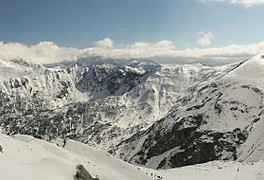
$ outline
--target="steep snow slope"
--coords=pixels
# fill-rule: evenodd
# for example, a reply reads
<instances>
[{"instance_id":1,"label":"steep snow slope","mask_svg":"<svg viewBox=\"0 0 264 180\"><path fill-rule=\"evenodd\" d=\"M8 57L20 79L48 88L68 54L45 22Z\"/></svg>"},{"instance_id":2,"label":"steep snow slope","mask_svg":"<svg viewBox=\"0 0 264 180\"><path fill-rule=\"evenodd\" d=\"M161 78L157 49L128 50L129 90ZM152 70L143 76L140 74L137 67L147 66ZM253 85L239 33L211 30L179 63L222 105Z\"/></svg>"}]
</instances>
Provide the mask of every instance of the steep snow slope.
<instances>
[{"instance_id":1,"label":"steep snow slope","mask_svg":"<svg viewBox=\"0 0 264 180\"><path fill-rule=\"evenodd\" d=\"M238 160L240 161L247 162L253 162L261 160L264 160L263 152L264 150L264 126L264 118L263 116L264 110L262 110L247 127L246 130L248 133L248 137L244 144L241 145L238 150L239 158Z\"/></svg>"},{"instance_id":2,"label":"steep snow slope","mask_svg":"<svg viewBox=\"0 0 264 180\"><path fill-rule=\"evenodd\" d=\"M230 79L236 82L250 84L254 86L256 86L260 88L264 88L264 73L263 69L264 65L264 56L262 55L256 55L256 56L249 60L245 62L238 68L227 75L226 78L227 80Z\"/></svg>"},{"instance_id":3,"label":"steep snow slope","mask_svg":"<svg viewBox=\"0 0 264 180\"><path fill-rule=\"evenodd\" d=\"M261 157L262 147L263 131L262 126L257 126L263 121L264 99L263 84L262 84L264 64L263 66L263 56L257 56L244 62L222 77L218 78L215 82L209 82L201 86L185 98L179 99L178 105L171 109L169 113L146 130L138 133L129 139L124 141L111 151L120 157L129 162L142 165L153 168L168 168L194 164L206 162L219 159L226 160L257 160ZM252 72L252 74L247 76L246 72ZM184 99L184 103L179 102Z\"/></svg>"},{"instance_id":4,"label":"steep snow slope","mask_svg":"<svg viewBox=\"0 0 264 180\"><path fill-rule=\"evenodd\" d=\"M79 163L83 165L93 177L97 177L101 180L115 180L119 179L126 180L155 180L159 179L172 180L178 179L185 180L190 180L194 179L199 180L207 180L214 179L219 180L223 179L230 180L256 180L263 179L264 162L253 163L249 164L243 163L245 164L230 162L213 162L205 164L186 167L177 169L173 169L164 171L160 171L148 169L131 165L108 155L103 152L89 148L87 145L72 141L67 141L65 148L60 147L42 140L37 140L32 137L19 135L12 138L4 135L0 135L0 141L3 148L3 153L0 153L0 178L3 180L37 180L73 180L73 177L76 173L76 167Z\"/></svg>"}]
</instances>

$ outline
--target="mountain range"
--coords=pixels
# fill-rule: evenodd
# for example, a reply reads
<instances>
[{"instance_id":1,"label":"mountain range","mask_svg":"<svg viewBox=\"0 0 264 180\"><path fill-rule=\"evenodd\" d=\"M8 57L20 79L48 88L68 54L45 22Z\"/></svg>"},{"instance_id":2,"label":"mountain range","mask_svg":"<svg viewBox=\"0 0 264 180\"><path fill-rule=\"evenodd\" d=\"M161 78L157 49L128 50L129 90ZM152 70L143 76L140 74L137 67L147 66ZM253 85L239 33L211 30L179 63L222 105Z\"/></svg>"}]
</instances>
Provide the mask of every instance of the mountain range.
<instances>
[{"instance_id":1,"label":"mountain range","mask_svg":"<svg viewBox=\"0 0 264 180\"><path fill-rule=\"evenodd\" d=\"M98 57L79 59L77 62L49 67L33 63L23 59L0 59L0 118L1 132L8 135L23 134L46 140L51 142L59 138L79 141L109 153L132 164L154 169L167 169L219 160L245 162L262 161L264 144L263 140L264 88L264 58L261 54L250 59L236 63L220 66L206 66L199 64L161 64L148 60L135 59L131 60L111 60Z\"/></svg>"}]
</instances>

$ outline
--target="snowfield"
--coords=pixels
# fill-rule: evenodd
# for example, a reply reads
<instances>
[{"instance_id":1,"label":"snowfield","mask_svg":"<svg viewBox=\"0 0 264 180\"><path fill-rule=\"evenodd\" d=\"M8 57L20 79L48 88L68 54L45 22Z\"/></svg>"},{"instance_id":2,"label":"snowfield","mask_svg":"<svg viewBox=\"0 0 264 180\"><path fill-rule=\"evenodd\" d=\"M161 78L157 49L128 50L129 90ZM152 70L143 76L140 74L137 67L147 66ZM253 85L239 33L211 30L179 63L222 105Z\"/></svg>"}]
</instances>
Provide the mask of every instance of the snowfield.
<instances>
[{"instance_id":1,"label":"snowfield","mask_svg":"<svg viewBox=\"0 0 264 180\"><path fill-rule=\"evenodd\" d=\"M0 141L3 148L3 153L0 153L0 180L7 180L72 180L76 172L76 165L81 164L85 166L85 167L92 176L97 176L101 180L152 180L156 179L173 180L193 180L209 180L213 179L218 180L257 180L264 179L264 162L249 163L251 164L233 162L212 162L205 164L185 167L176 169L166 170L160 170L160 171L134 166L113 157L101 151L93 149L86 145L75 141L69 140L66 144L65 148L59 147L58 145L41 140L28 136L16 135L18 136L11 137L4 135L0 135ZM60 140L56 143L60 144Z\"/></svg>"},{"instance_id":2,"label":"snowfield","mask_svg":"<svg viewBox=\"0 0 264 180\"><path fill-rule=\"evenodd\" d=\"M236 81L242 84L244 83L253 85L263 89L264 87L264 73L263 69L264 65L264 59L263 61L264 56L262 55L257 55L252 58L246 61L237 69L228 74L227 75L224 79L229 79L229 81L231 80Z\"/></svg>"},{"instance_id":3,"label":"snowfield","mask_svg":"<svg viewBox=\"0 0 264 180\"><path fill-rule=\"evenodd\" d=\"M112 157L101 151L91 149L87 145L73 141L68 142L65 148L58 147L56 144L51 143L28 136L19 135L12 138L4 135L0 135L0 139L3 149L3 153L0 154L0 180L17 180L18 178L21 180L72 180L76 172L76 165L80 164L84 165L91 175L95 177L97 175L102 180L133 180L137 179L148 180L152 179L144 172L138 170L135 166L125 163L118 159Z\"/></svg>"}]
</instances>

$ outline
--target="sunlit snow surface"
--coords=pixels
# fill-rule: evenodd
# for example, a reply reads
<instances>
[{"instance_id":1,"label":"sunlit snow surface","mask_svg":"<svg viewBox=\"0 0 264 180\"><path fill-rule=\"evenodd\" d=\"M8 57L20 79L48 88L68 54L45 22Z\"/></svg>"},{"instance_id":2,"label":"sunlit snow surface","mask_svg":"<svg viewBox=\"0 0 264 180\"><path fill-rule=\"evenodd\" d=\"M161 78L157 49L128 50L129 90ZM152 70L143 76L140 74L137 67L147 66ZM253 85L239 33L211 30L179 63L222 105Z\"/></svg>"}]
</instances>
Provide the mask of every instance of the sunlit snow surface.
<instances>
[{"instance_id":1,"label":"sunlit snow surface","mask_svg":"<svg viewBox=\"0 0 264 180\"><path fill-rule=\"evenodd\" d=\"M240 82L241 83L245 83L249 84L254 85L260 88L264 88L264 68L263 70L264 64L264 56L262 55L257 55L247 61L246 61L239 67L234 71L233 71L226 76L225 79L229 79Z\"/></svg>"},{"instance_id":2,"label":"sunlit snow surface","mask_svg":"<svg viewBox=\"0 0 264 180\"><path fill-rule=\"evenodd\" d=\"M102 180L149 180L158 179L159 176L166 180L193 180L209 180L213 179L218 180L259 180L264 178L264 162L260 162L248 164L244 164L231 162L212 162L202 165L198 165L175 169L159 171L133 166L111 156L101 151L95 150L81 143L69 140L64 149L54 144L28 136L21 136L9 137L4 135L0 135L0 141L3 148L3 153L0 153L0 180L72 180L75 173L76 164L83 164L88 171L95 177L97 175Z\"/></svg>"}]
</instances>

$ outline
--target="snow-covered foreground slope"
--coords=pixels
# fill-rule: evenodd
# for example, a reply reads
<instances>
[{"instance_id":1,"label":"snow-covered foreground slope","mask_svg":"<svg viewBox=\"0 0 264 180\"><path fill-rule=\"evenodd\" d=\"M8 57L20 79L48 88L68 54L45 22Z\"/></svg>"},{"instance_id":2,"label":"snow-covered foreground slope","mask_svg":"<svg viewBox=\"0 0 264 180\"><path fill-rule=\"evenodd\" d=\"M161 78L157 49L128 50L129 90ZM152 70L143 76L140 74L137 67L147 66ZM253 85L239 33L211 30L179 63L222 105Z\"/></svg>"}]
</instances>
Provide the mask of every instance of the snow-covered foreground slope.
<instances>
[{"instance_id":1,"label":"snow-covered foreground slope","mask_svg":"<svg viewBox=\"0 0 264 180\"><path fill-rule=\"evenodd\" d=\"M86 145L75 141L68 141L64 149L54 144L28 136L21 136L19 135L12 138L4 135L0 135L0 141L3 148L3 153L0 153L0 180L7 180L73 180L73 177L76 173L76 165L81 164L85 167L92 176L96 176L101 180L158 180L156 179L173 180L177 179L184 180L212 180L210 179L221 180L223 179L228 180L259 180L264 178L264 162L253 163L249 164L243 164L231 162L226 163L222 162L213 162L201 165L192 166L176 169L158 171L134 166L112 157L101 151L95 150L90 148Z\"/></svg>"},{"instance_id":2,"label":"snow-covered foreground slope","mask_svg":"<svg viewBox=\"0 0 264 180\"><path fill-rule=\"evenodd\" d=\"M151 180L152 178L147 175L143 171L139 171L136 167L121 161L110 156L103 152L91 149L87 145L73 141L68 142L65 148L58 147L54 144L28 136L17 136L13 138L4 135L0 135L0 141L3 148L3 153L0 153L0 180L18 180L16 179L24 180L73 180L73 177L76 173L76 166L81 163L89 172L94 178L97 174L100 180L116 180L120 179L125 180Z\"/></svg>"}]
</instances>

